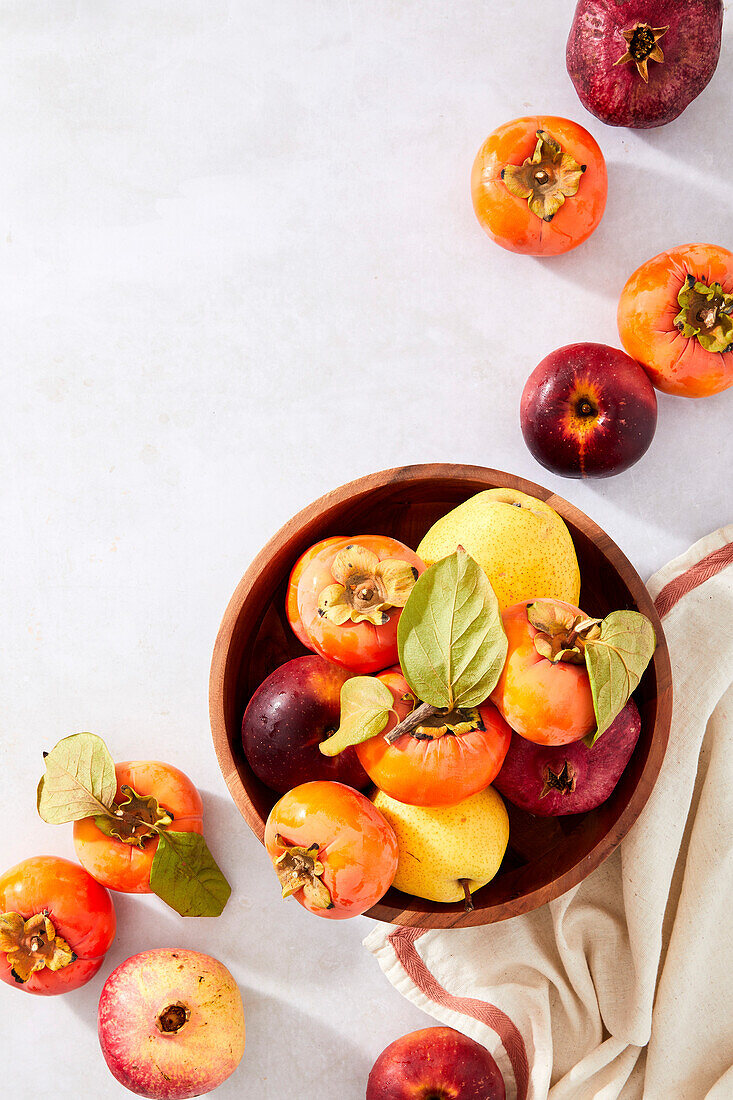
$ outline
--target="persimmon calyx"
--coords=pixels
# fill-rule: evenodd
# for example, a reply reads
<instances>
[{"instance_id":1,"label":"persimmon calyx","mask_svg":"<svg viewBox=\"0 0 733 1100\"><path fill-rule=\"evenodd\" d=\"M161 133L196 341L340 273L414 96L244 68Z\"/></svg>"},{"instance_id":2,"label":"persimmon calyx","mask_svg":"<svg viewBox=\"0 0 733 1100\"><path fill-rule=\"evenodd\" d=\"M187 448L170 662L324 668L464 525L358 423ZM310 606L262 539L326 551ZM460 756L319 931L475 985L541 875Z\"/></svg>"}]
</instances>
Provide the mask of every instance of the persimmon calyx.
<instances>
[{"instance_id":1,"label":"persimmon calyx","mask_svg":"<svg viewBox=\"0 0 733 1100\"><path fill-rule=\"evenodd\" d=\"M106 835L112 837L132 846L142 849L146 840L155 836L159 830L173 823L173 816L168 810L161 806L155 796L139 795L130 785L124 784L119 788L125 797L118 803L114 803L108 815L97 815L94 820L98 828Z\"/></svg>"},{"instance_id":2,"label":"persimmon calyx","mask_svg":"<svg viewBox=\"0 0 733 1100\"><path fill-rule=\"evenodd\" d=\"M660 63L664 61L663 49L659 46L659 41L669 29L669 26L658 28L653 28L647 23L637 22L634 26L621 32L627 44L627 50L613 65L632 62L636 65L637 71L644 81L648 84L648 63L653 60Z\"/></svg>"},{"instance_id":3,"label":"persimmon calyx","mask_svg":"<svg viewBox=\"0 0 733 1100\"><path fill-rule=\"evenodd\" d=\"M451 711L439 710L429 716L412 731L412 735L419 740L432 740L450 734L458 736L463 735L479 730L484 731L485 727L478 708L455 708Z\"/></svg>"},{"instance_id":4,"label":"persimmon calyx","mask_svg":"<svg viewBox=\"0 0 733 1100\"><path fill-rule=\"evenodd\" d=\"M333 902L328 888L322 880L324 865L318 858L319 846L316 842L307 848L289 844L279 833L276 837L276 843L285 850L275 859L274 864L282 890L282 898L288 898L302 888L306 900L317 909L333 909Z\"/></svg>"},{"instance_id":5,"label":"persimmon calyx","mask_svg":"<svg viewBox=\"0 0 733 1100\"><path fill-rule=\"evenodd\" d=\"M548 764L544 770L544 784L539 797L544 798L552 791L557 791L564 795L574 792L576 784L576 772L572 765L566 759L561 770L556 774Z\"/></svg>"},{"instance_id":6,"label":"persimmon calyx","mask_svg":"<svg viewBox=\"0 0 733 1100\"><path fill-rule=\"evenodd\" d=\"M320 592L318 603L318 614L338 626L350 621L356 623L367 621L376 626L383 625L389 620L389 608L404 607L418 577L418 570L406 561L390 558L380 561L375 553L357 544L350 544L338 553L331 566L331 573L335 583L329 585Z\"/></svg>"},{"instance_id":7,"label":"persimmon calyx","mask_svg":"<svg viewBox=\"0 0 733 1100\"><path fill-rule=\"evenodd\" d=\"M77 959L76 954L65 940L56 934L55 927L45 911L26 919L19 913L11 912L0 914L0 951L5 952L14 980L20 984L26 983L32 974L45 968L55 971L62 969Z\"/></svg>"},{"instance_id":8,"label":"persimmon calyx","mask_svg":"<svg viewBox=\"0 0 733 1100\"><path fill-rule=\"evenodd\" d=\"M532 157L525 160L521 166L509 164L502 169L501 178L511 194L527 201L531 212L546 222L550 222L567 198L576 194L587 166L579 164L571 154L564 151L560 143L545 130L536 130L538 140Z\"/></svg>"},{"instance_id":9,"label":"persimmon calyx","mask_svg":"<svg viewBox=\"0 0 733 1100\"><path fill-rule=\"evenodd\" d=\"M691 338L696 337L701 346L708 352L723 352L733 349L733 294L726 294L719 282L708 284L688 273L678 294L677 301L681 308L674 320L674 324L685 337Z\"/></svg>"},{"instance_id":10,"label":"persimmon calyx","mask_svg":"<svg viewBox=\"0 0 733 1100\"><path fill-rule=\"evenodd\" d=\"M600 634L600 619L591 619L581 614L577 614L557 603L550 601L527 603L527 617L530 624L535 628L534 647L539 654L554 663L561 662L581 664L585 661L584 651L585 641L597 638Z\"/></svg>"},{"instance_id":11,"label":"persimmon calyx","mask_svg":"<svg viewBox=\"0 0 733 1100\"><path fill-rule=\"evenodd\" d=\"M409 734L419 740L433 740L446 734L463 735L478 730L486 730L478 708L441 708L425 703L420 703L404 718L383 737L391 745L405 734Z\"/></svg>"}]
</instances>

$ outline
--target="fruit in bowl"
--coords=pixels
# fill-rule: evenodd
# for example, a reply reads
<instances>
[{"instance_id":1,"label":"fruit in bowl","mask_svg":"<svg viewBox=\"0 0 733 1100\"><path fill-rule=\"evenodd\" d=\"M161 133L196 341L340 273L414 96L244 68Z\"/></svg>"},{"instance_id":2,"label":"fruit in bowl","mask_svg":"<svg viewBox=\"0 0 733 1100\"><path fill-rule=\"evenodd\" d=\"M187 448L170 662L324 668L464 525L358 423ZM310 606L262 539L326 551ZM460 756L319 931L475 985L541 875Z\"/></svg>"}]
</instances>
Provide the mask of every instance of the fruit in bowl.
<instances>
[{"instance_id":1,"label":"fruit in bowl","mask_svg":"<svg viewBox=\"0 0 733 1100\"><path fill-rule=\"evenodd\" d=\"M504 612L503 621L508 640L508 655L492 695L492 700L513 730L529 741L544 745L565 745L590 736L593 741L608 728L625 705L651 659L657 641L649 619L630 611L613 612L603 620L589 618L578 608L560 601L538 599L526 604L518 604Z\"/></svg>"},{"instance_id":2,"label":"fruit in bowl","mask_svg":"<svg viewBox=\"0 0 733 1100\"><path fill-rule=\"evenodd\" d=\"M275 666L302 652L295 633L282 632L283 596L303 549L342 530L379 530L404 545L418 547L426 533L459 506L491 489L526 497L528 513L538 517L530 498L549 509L548 539L553 531L552 514L566 534L576 572L583 576L582 606L589 612L583 653L597 725L587 739L602 735L627 700L608 690L623 680L613 662L624 647L616 646L614 630L634 643L635 613L625 609L638 607L656 629L659 624L643 584L616 548L588 519L544 489L508 476L475 468L421 467L375 475L331 494L298 517L265 548L243 579L224 620L212 669L212 718L217 748L227 782L248 821L261 837L274 797L253 777L237 743L245 704ZM398 670L391 667L386 674L351 676L342 686L339 728L318 747L327 756L352 747L361 755L413 733L439 729L441 737L411 737L402 744L452 743L457 737L448 711L480 709L495 688L504 665L508 645L491 580L460 541L449 546L419 576L400 611L397 639ZM628 672L642 718L639 745L601 812L581 815L582 829L570 819L561 834L543 824L550 820L513 807L510 849L497 872L470 895L475 909L466 911L460 899L439 902L391 889L367 911L372 917L431 928L485 923L533 908L574 885L614 847L643 804L663 751L668 726L667 657L662 644L645 674L637 653ZM273 859L305 870L307 879L322 878L323 845L304 834L295 839L280 831L281 843L267 845ZM460 802L439 806L418 806L399 803L413 813L451 813ZM535 541L542 525L515 542L520 552ZM300 820L321 821L316 798ZM471 796L499 797L490 785ZM507 516L525 511L502 502ZM292 586L284 600L292 608ZM526 603L539 596L530 590ZM453 886L460 874L452 868ZM302 880L292 892L306 889Z\"/></svg>"},{"instance_id":3,"label":"fruit in bowl","mask_svg":"<svg viewBox=\"0 0 733 1100\"><path fill-rule=\"evenodd\" d=\"M375 1062L368 1078L366 1100L437 1100L450 1097L460 1100L505 1100L505 1087L502 1075L494 1059L487 1049L462 1033L444 1026L434 1026L414 1031L399 1038L384 1049Z\"/></svg>"},{"instance_id":4,"label":"fruit in bowl","mask_svg":"<svg viewBox=\"0 0 733 1100\"><path fill-rule=\"evenodd\" d=\"M361 914L381 898L391 885L397 865L397 844L391 827L366 796L340 783L314 781L296 787L281 798L269 813L265 829L264 843L278 876L284 898L292 896L311 913L331 919L343 919Z\"/></svg>"},{"instance_id":5,"label":"fruit in bowl","mask_svg":"<svg viewBox=\"0 0 733 1100\"><path fill-rule=\"evenodd\" d=\"M656 429L657 402L653 387L643 368L622 351L601 344L579 343L560 348L544 358L528 378L521 397L520 416L522 434L531 453L545 468L563 476L581 478L611 476L627 469L641 458L651 443Z\"/></svg>"},{"instance_id":6,"label":"fruit in bowl","mask_svg":"<svg viewBox=\"0 0 733 1100\"><path fill-rule=\"evenodd\" d=\"M636 128L648 128L664 125L679 116L707 85L716 69L720 52L723 14L723 0L633 0L629 3L616 0L579 0L566 46L567 70L583 106L606 124Z\"/></svg>"},{"instance_id":7,"label":"fruit in bowl","mask_svg":"<svg viewBox=\"0 0 733 1100\"><path fill-rule=\"evenodd\" d=\"M539 745L515 733L501 769L494 782L496 788L509 802L532 814L546 816L585 813L596 808L610 797L631 757L641 731L641 722L637 705L631 698L602 736L590 748L582 739L566 745Z\"/></svg>"},{"instance_id":8,"label":"fruit in bowl","mask_svg":"<svg viewBox=\"0 0 733 1100\"><path fill-rule=\"evenodd\" d=\"M339 725L341 689L353 674L317 655L305 655L278 667L256 690L245 711L242 724L242 741L245 754L255 774L271 789L283 793L297 785L310 780L334 780L356 788L365 788L370 783L353 747L331 758L319 752L319 746Z\"/></svg>"},{"instance_id":9,"label":"fruit in bowl","mask_svg":"<svg viewBox=\"0 0 733 1100\"><path fill-rule=\"evenodd\" d=\"M291 598L286 603L286 611L291 617L291 626L298 637L307 639L305 644L323 657L357 673L370 673L387 667L396 661L396 634L401 610L424 566L413 550L402 543L385 535L363 535L341 541L331 538L306 552L309 560L297 563L293 570L298 572L295 610Z\"/></svg>"},{"instance_id":10,"label":"fruit in bowl","mask_svg":"<svg viewBox=\"0 0 733 1100\"><path fill-rule=\"evenodd\" d=\"M540 594L575 603L579 599L580 579L577 556L569 530L560 515L542 500L510 487L497 487L475 494L439 518L425 534L419 543L417 553L428 566L449 555L460 545L472 556L486 574L502 610L523 599L530 599Z\"/></svg>"},{"instance_id":11,"label":"fruit in bowl","mask_svg":"<svg viewBox=\"0 0 733 1100\"><path fill-rule=\"evenodd\" d=\"M546 116L516 118L492 132L480 148L473 165L471 185L474 210L483 229L496 243L513 252L539 256L551 256L566 252L584 242L599 224L605 208L607 189L607 175L604 157L594 138L579 124L564 118Z\"/></svg>"},{"instance_id":12,"label":"fruit in bowl","mask_svg":"<svg viewBox=\"0 0 733 1100\"><path fill-rule=\"evenodd\" d=\"M469 911L473 905L472 894L494 878L500 867L509 839L509 820L502 798L491 786L455 805L431 807L406 805L377 790L373 802L394 830L400 852L394 882L395 887L405 893L444 904L464 901Z\"/></svg>"},{"instance_id":13,"label":"fruit in bowl","mask_svg":"<svg viewBox=\"0 0 733 1100\"><path fill-rule=\"evenodd\" d=\"M421 724L392 741L386 739L397 724L411 713L418 701L397 666L378 675L378 679L387 684L394 698L394 710L381 734L357 744L355 750L370 779L378 788L399 801L411 804L430 806L454 804L487 787L500 769L509 746L511 731L494 706L487 700L478 707L460 710L449 716L430 715Z\"/></svg>"}]
</instances>

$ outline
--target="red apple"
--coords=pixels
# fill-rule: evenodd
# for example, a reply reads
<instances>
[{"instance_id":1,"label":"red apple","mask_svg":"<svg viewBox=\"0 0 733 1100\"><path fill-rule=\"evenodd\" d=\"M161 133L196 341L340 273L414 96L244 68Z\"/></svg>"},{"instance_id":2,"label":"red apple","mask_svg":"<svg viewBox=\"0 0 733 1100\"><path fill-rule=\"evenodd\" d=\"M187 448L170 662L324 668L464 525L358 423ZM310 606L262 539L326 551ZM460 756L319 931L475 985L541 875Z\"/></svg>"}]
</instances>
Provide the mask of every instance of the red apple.
<instances>
[{"instance_id":1,"label":"red apple","mask_svg":"<svg viewBox=\"0 0 733 1100\"><path fill-rule=\"evenodd\" d=\"M552 472L569 477L605 477L626 470L642 456L650 445L656 428L657 404L654 388L642 367L623 351L602 344L578 343L560 348L546 357L533 371L524 387L520 409L521 428L526 444L536 460Z\"/></svg>"},{"instance_id":2,"label":"red apple","mask_svg":"<svg viewBox=\"0 0 733 1100\"><path fill-rule=\"evenodd\" d=\"M242 724L242 737L244 752L251 767L260 780L273 790L283 793L302 783L317 780L331 780L364 790L370 781L359 761L354 748L350 747L333 757L323 756L318 746L339 727L341 686L354 674L316 655L307 655L290 661L276 669L258 688L247 705Z\"/></svg>"},{"instance_id":3,"label":"red apple","mask_svg":"<svg viewBox=\"0 0 733 1100\"><path fill-rule=\"evenodd\" d=\"M500 1069L487 1049L467 1036L449 1027L437 1026L418 1030L403 1036L392 1043L380 1054L372 1068L367 1083L366 1100L505 1100L505 1088Z\"/></svg>"},{"instance_id":4,"label":"red apple","mask_svg":"<svg viewBox=\"0 0 733 1100\"><path fill-rule=\"evenodd\" d=\"M98 1033L102 1051L110 1071L119 1082L137 1095L164 1100L180 1100L210 1092L230 1076L242 1058L245 1042L244 1014L240 992L231 974L220 962L204 954L184 949L161 949L144 952L129 958L114 970L103 987L98 1010Z\"/></svg>"}]
</instances>

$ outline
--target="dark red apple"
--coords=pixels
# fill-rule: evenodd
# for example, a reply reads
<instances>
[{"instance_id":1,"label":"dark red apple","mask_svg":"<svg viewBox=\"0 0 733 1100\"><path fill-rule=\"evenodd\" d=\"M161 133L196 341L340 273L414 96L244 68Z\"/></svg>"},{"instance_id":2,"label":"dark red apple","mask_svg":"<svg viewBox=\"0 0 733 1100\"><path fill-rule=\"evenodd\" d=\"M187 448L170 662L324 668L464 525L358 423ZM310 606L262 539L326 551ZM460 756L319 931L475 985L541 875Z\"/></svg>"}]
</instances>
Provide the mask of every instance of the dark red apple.
<instances>
[{"instance_id":1,"label":"dark red apple","mask_svg":"<svg viewBox=\"0 0 733 1100\"><path fill-rule=\"evenodd\" d=\"M276 669L257 689L246 708L242 724L242 737L244 752L255 774L270 788L284 794L296 785L313 780L332 780L363 789L371 783L359 761L354 748L350 747L333 757L323 756L318 745L339 727L341 686L354 674L315 655L307 655L290 661Z\"/></svg>"},{"instance_id":2,"label":"dark red apple","mask_svg":"<svg viewBox=\"0 0 733 1100\"><path fill-rule=\"evenodd\" d=\"M366 1100L505 1100L505 1088L500 1069L487 1049L467 1036L449 1027L437 1026L418 1030L403 1036L385 1048L374 1064L368 1078Z\"/></svg>"},{"instance_id":3,"label":"dark red apple","mask_svg":"<svg viewBox=\"0 0 733 1100\"><path fill-rule=\"evenodd\" d=\"M534 743L514 733L502 768L494 781L494 786L511 803L538 816L555 816L585 812L594 809L608 798L616 786L632 754L641 730L640 714L633 700L629 700L624 708L590 749L582 740L560 746L546 746Z\"/></svg>"},{"instance_id":4,"label":"dark red apple","mask_svg":"<svg viewBox=\"0 0 733 1100\"><path fill-rule=\"evenodd\" d=\"M657 417L657 402L654 389L644 369L623 351L602 344L579 343L560 348L546 357L531 374L522 393L520 415L522 433L531 453L547 469L567 477L606 477L627 469L645 453L654 435Z\"/></svg>"},{"instance_id":5,"label":"dark red apple","mask_svg":"<svg viewBox=\"0 0 733 1100\"><path fill-rule=\"evenodd\" d=\"M676 118L702 91L714 73L720 53L723 12L723 0L579 0L566 47L567 69L581 101L587 110L607 124L640 128L660 126Z\"/></svg>"}]
</instances>

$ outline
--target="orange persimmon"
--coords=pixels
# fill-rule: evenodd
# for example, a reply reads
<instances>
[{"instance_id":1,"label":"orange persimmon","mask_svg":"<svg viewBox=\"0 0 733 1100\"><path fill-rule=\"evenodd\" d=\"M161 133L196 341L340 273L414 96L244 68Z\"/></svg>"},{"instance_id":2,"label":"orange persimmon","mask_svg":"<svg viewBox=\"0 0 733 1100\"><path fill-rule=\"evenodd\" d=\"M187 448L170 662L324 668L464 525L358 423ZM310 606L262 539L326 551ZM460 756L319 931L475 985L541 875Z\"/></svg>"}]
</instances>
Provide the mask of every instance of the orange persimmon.
<instances>
[{"instance_id":1,"label":"orange persimmon","mask_svg":"<svg viewBox=\"0 0 733 1100\"><path fill-rule=\"evenodd\" d=\"M397 660L397 628L402 609L418 577L426 566L408 546L386 535L361 535L348 539L328 538L310 550L295 565L294 572L305 562L297 581L297 600L293 601L290 588L287 599L286 610L293 629L309 648L323 657L358 674L368 674L388 667Z\"/></svg>"},{"instance_id":2,"label":"orange persimmon","mask_svg":"<svg viewBox=\"0 0 733 1100\"><path fill-rule=\"evenodd\" d=\"M576 622L588 618L577 607L560 600L538 599L516 604L502 612L502 619L508 642L507 658L491 699L510 727L527 740L544 745L563 745L580 739L595 729L596 721L589 678L574 630ZM557 655L565 649L564 658Z\"/></svg>"},{"instance_id":3,"label":"orange persimmon","mask_svg":"<svg viewBox=\"0 0 733 1100\"><path fill-rule=\"evenodd\" d=\"M290 574L286 596L286 614L291 627L298 638L307 648L311 647L308 635L303 625L298 609L298 586L302 575L307 566L322 552L332 547L346 545L349 540L346 536L332 536L318 542L305 551L298 559Z\"/></svg>"},{"instance_id":4,"label":"orange persimmon","mask_svg":"<svg viewBox=\"0 0 733 1100\"><path fill-rule=\"evenodd\" d=\"M394 831L380 812L365 795L341 783L329 781L311 781L293 788L280 799L271 810L265 826L264 842L280 881L283 897L291 896L312 913L330 919L344 919L361 914L378 901L391 885L397 868L398 848Z\"/></svg>"},{"instance_id":5,"label":"orange persimmon","mask_svg":"<svg viewBox=\"0 0 733 1100\"><path fill-rule=\"evenodd\" d=\"M484 142L474 162L471 185L475 213L485 232L497 243L510 251L540 256L549 256L567 252L587 239L601 220L605 207L607 191L607 173L603 153L591 134L578 124L564 117L520 117L499 127Z\"/></svg>"},{"instance_id":6,"label":"orange persimmon","mask_svg":"<svg viewBox=\"0 0 733 1100\"><path fill-rule=\"evenodd\" d=\"M699 243L678 246L661 253L640 266L625 283L618 306L618 326L621 340L627 352L643 366L655 387L666 393L689 397L700 397L717 394L733 384L733 253L719 246Z\"/></svg>"},{"instance_id":7,"label":"orange persimmon","mask_svg":"<svg viewBox=\"0 0 733 1100\"><path fill-rule=\"evenodd\" d=\"M0 981L37 995L60 994L81 987L97 973L114 938L116 927L114 906L107 890L75 863L57 856L37 856L25 860L0 875Z\"/></svg>"},{"instance_id":8,"label":"orange persimmon","mask_svg":"<svg viewBox=\"0 0 733 1100\"><path fill-rule=\"evenodd\" d=\"M110 889L133 893L150 893L150 868L159 843L158 836L139 834L126 840L107 835L97 825L93 816L74 822L73 838L77 857L84 868L97 881ZM166 831L203 833L202 802L199 792L188 777L172 765L154 761L130 761L116 764L117 791L114 802L124 807L131 788L134 795L144 798L154 796L160 810L173 819L169 824L160 824Z\"/></svg>"},{"instance_id":9,"label":"orange persimmon","mask_svg":"<svg viewBox=\"0 0 733 1100\"><path fill-rule=\"evenodd\" d=\"M488 787L499 772L510 744L511 730L494 705L488 701L475 708L445 717L431 718L411 732L404 733L391 745L384 738L414 707L416 700L398 665L377 675L392 692L396 704L382 733L356 745L356 752L363 767L376 786L402 803L424 806L453 805Z\"/></svg>"}]
</instances>

